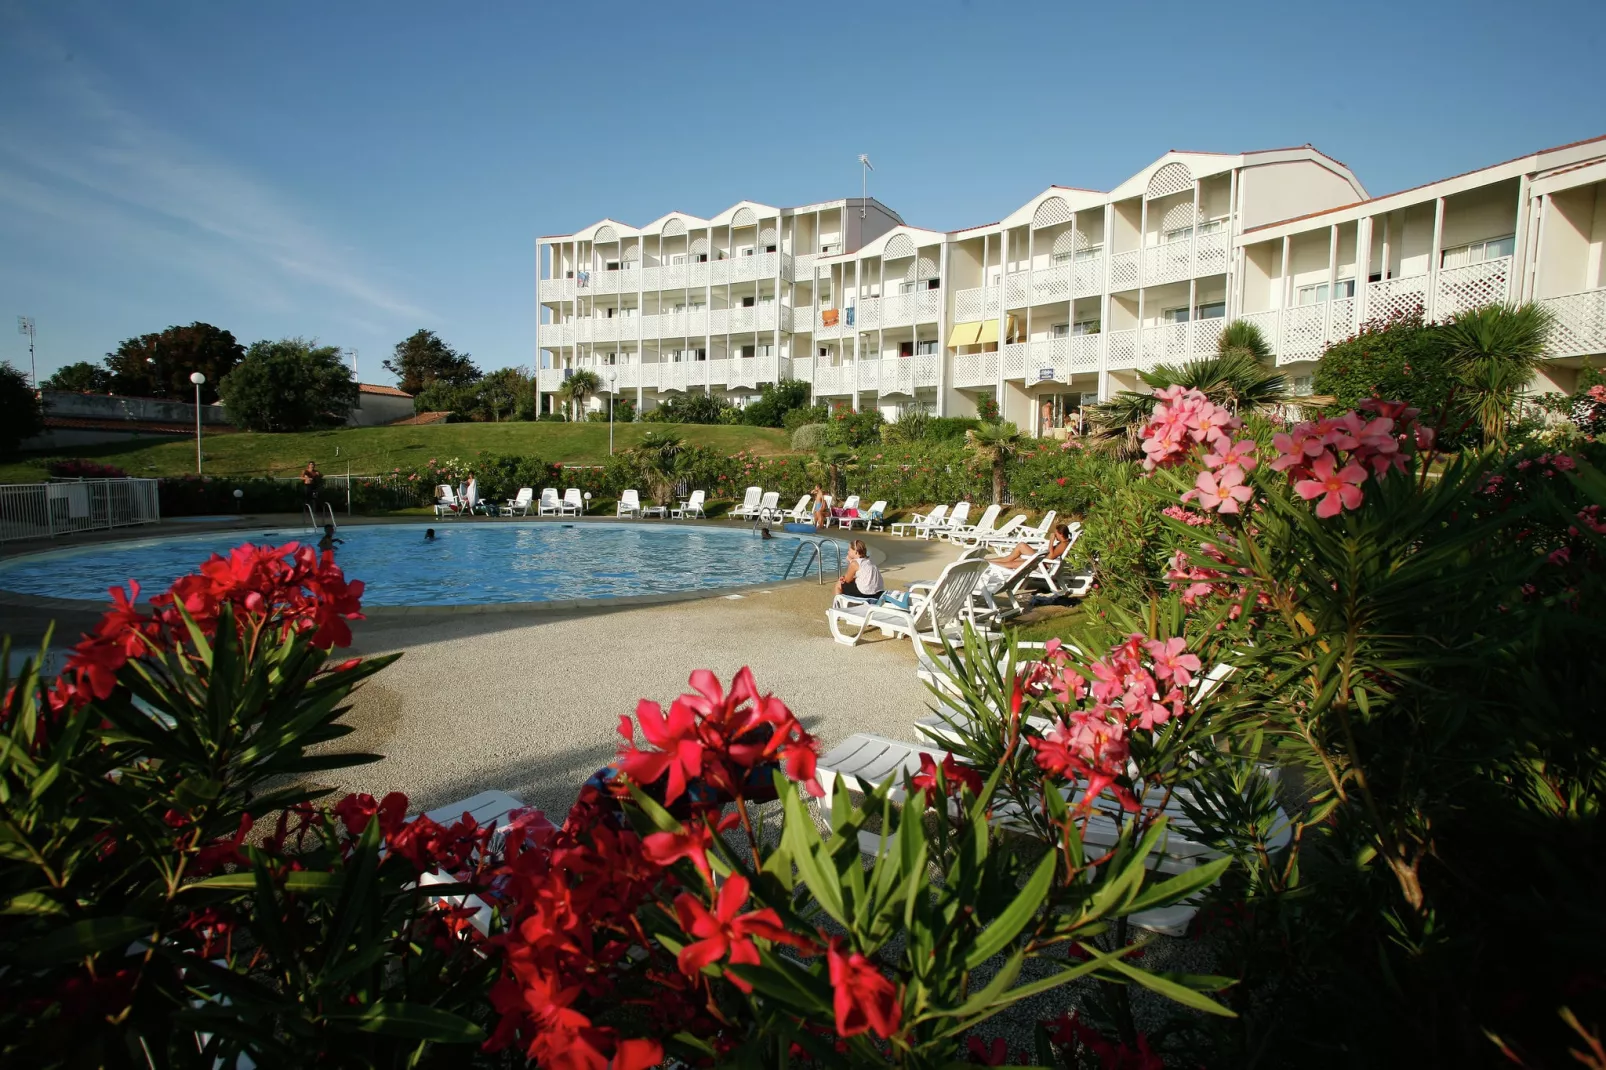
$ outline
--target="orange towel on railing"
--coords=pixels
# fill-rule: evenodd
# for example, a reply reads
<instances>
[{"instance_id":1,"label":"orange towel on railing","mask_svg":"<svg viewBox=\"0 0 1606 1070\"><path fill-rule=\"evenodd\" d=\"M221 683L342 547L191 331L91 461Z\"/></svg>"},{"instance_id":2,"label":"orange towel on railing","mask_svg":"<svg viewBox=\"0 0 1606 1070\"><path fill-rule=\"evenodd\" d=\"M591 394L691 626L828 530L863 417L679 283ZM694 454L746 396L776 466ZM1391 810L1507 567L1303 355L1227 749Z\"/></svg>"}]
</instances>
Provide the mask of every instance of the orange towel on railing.
<instances>
[{"instance_id":1,"label":"orange towel on railing","mask_svg":"<svg viewBox=\"0 0 1606 1070\"><path fill-rule=\"evenodd\" d=\"M839 315L839 311L835 309L827 309L822 311L821 315L822 325L828 327L835 327L838 323Z\"/></svg>"}]
</instances>

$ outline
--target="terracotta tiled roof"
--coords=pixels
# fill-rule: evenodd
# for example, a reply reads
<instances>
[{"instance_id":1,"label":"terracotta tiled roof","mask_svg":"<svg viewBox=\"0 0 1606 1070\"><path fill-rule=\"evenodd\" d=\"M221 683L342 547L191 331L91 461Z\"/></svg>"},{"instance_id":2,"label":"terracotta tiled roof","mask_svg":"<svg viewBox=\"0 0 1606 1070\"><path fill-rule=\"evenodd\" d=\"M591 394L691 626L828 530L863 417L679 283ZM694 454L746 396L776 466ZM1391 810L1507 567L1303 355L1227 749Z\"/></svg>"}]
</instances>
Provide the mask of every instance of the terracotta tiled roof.
<instances>
[{"instance_id":1,"label":"terracotta tiled roof","mask_svg":"<svg viewBox=\"0 0 1606 1070\"><path fill-rule=\"evenodd\" d=\"M395 387L382 385L361 383L358 388L361 393L406 398L411 398L411 395Z\"/></svg>"},{"instance_id":2,"label":"terracotta tiled roof","mask_svg":"<svg viewBox=\"0 0 1606 1070\"><path fill-rule=\"evenodd\" d=\"M447 412L424 412L408 418L392 422L389 426L421 425L445 422L451 414Z\"/></svg>"}]
</instances>

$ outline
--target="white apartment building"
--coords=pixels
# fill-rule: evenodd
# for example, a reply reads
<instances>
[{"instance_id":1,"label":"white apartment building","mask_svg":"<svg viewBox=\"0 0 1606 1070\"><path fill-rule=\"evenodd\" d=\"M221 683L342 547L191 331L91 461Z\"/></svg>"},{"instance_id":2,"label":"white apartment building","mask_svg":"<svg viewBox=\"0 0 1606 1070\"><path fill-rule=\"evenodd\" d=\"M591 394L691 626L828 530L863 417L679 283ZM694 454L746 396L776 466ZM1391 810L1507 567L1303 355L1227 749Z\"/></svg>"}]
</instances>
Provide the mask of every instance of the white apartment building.
<instances>
[{"instance_id":1,"label":"white apartment building","mask_svg":"<svg viewBox=\"0 0 1606 1070\"><path fill-rule=\"evenodd\" d=\"M1568 387L1581 357L1606 351L1601 242L1606 233L1606 138L1543 152L1406 192L1373 199L1345 166L1308 146L1231 155L1171 151L1108 193L1053 186L998 222L952 233L917 229L874 200L849 199L785 209L745 201L707 220L674 212L638 230L608 219L573 234L542 238L539 249L538 390L551 396L573 368L591 367L607 392L634 398L643 410L676 393L707 390L741 403L780 377L806 380L817 398L878 407L890 418L911 404L941 415L973 415L980 397L996 397L1005 417L1038 434L1063 426L1081 405L1139 385L1137 371L1212 353L1221 324L1239 315L1258 323L1298 384L1326 345L1380 314L1420 303L1431 318L1493 300L1540 298L1556 309L1559 323L1549 386ZM1358 285L1357 263L1370 264L1366 285Z\"/></svg>"}]
</instances>

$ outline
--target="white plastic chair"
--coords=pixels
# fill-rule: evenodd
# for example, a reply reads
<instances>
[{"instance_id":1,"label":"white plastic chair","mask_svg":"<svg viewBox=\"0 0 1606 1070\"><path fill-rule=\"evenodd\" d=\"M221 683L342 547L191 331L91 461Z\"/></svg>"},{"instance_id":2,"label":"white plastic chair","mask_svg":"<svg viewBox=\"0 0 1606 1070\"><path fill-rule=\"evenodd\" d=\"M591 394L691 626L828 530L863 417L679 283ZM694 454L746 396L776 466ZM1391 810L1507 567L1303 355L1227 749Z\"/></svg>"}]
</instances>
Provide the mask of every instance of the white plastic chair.
<instances>
[{"instance_id":1,"label":"white plastic chair","mask_svg":"<svg viewBox=\"0 0 1606 1070\"><path fill-rule=\"evenodd\" d=\"M728 515L732 518L741 519L750 519L756 516L763 492L760 486L751 486L746 489L742 503L731 510Z\"/></svg>"},{"instance_id":2,"label":"white plastic chair","mask_svg":"<svg viewBox=\"0 0 1606 1070\"><path fill-rule=\"evenodd\" d=\"M438 518L447 515L458 515L463 507L455 491L450 485L438 485L436 501L434 507L435 514Z\"/></svg>"},{"instance_id":3,"label":"white plastic chair","mask_svg":"<svg viewBox=\"0 0 1606 1070\"><path fill-rule=\"evenodd\" d=\"M792 522L803 523L810 521L812 516L812 495L802 495L794 507L783 514L784 518Z\"/></svg>"},{"instance_id":4,"label":"white plastic chair","mask_svg":"<svg viewBox=\"0 0 1606 1070\"><path fill-rule=\"evenodd\" d=\"M567 488L560 504L560 515L573 515L578 516L584 512L584 504L581 491L576 488Z\"/></svg>"},{"instance_id":5,"label":"white plastic chair","mask_svg":"<svg viewBox=\"0 0 1606 1070\"><path fill-rule=\"evenodd\" d=\"M920 538L927 539L945 537L953 530L967 528L971 503L967 501L961 501L955 505L944 522L938 522L928 526L923 532L918 533Z\"/></svg>"},{"instance_id":6,"label":"white plastic chair","mask_svg":"<svg viewBox=\"0 0 1606 1070\"><path fill-rule=\"evenodd\" d=\"M896 536L919 535L922 531L927 530L934 524L939 524L945 522L948 508L947 504L939 504L926 514L916 513L910 521L896 523L892 527L892 534Z\"/></svg>"},{"instance_id":7,"label":"white plastic chair","mask_svg":"<svg viewBox=\"0 0 1606 1070\"><path fill-rule=\"evenodd\" d=\"M510 517L515 515L527 516L533 500L534 493L532 488L520 488L515 497L507 500L500 510L501 515Z\"/></svg>"},{"instance_id":8,"label":"white plastic chair","mask_svg":"<svg viewBox=\"0 0 1606 1070\"><path fill-rule=\"evenodd\" d=\"M638 490L628 489L623 491L616 509L616 516L640 517L641 513L641 505Z\"/></svg>"},{"instance_id":9,"label":"white plastic chair","mask_svg":"<svg viewBox=\"0 0 1606 1070\"><path fill-rule=\"evenodd\" d=\"M689 518L693 517L702 518L706 516L704 509L706 498L706 492L702 490L693 490L686 501L681 502L677 508L670 511L671 518Z\"/></svg>"},{"instance_id":10,"label":"white plastic chair","mask_svg":"<svg viewBox=\"0 0 1606 1070\"><path fill-rule=\"evenodd\" d=\"M945 538L955 542L978 542L985 541L985 537L993 532L996 521L1001 511L1001 505L991 504L985 508L980 518L973 524L967 524L959 521L956 515L950 518L950 523L942 533Z\"/></svg>"},{"instance_id":11,"label":"white plastic chair","mask_svg":"<svg viewBox=\"0 0 1606 1070\"><path fill-rule=\"evenodd\" d=\"M765 492L762 497L757 507L752 514L755 518L761 518L767 520L778 520L782 518L782 514L778 506L778 492Z\"/></svg>"},{"instance_id":12,"label":"white plastic chair","mask_svg":"<svg viewBox=\"0 0 1606 1070\"><path fill-rule=\"evenodd\" d=\"M555 488L543 488L537 510L539 516L551 515L555 516L561 514L561 500Z\"/></svg>"}]
</instances>

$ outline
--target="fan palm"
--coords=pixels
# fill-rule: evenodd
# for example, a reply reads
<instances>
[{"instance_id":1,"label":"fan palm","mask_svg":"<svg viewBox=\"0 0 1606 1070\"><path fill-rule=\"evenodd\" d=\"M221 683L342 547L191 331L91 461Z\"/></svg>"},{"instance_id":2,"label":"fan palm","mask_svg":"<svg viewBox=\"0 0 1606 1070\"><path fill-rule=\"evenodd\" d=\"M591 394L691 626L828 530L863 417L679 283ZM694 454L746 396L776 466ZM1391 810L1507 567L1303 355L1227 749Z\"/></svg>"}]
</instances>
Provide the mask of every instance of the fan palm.
<instances>
[{"instance_id":1,"label":"fan palm","mask_svg":"<svg viewBox=\"0 0 1606 1070\"><path fill-rule=\"evenodd\" d=\"M573 418L578 418L579 412L586 399L599 390L601 383L596 373L588 369L573 369L565 380L559 393L573 406Z\"/></svg>"},{"instance_id":2,"label":"fan palm","mask_svg":"<svg viewBox=\"0 0 1606 1070\"><path fill-rule=\"evenodd\" d=\"M819 451L819 460L827 469L827 493L839 498L842 487L840 472L842 467L850 463L854 456L852 449L842 446L826 446Z\"/></svg>"},{"instance_id":3,"label":"fan palm","mask_svg":"<svg viewBox=\"0 0 1606 1070\"><path fill-rule=\"evenodd\" d=\"M1459 376L1466 392L1466 408L1480 427L1485 445L1494 442L1503 443L1517 397L1543 361L1554 318L1549 310L1532 302L1518 306L1494 304L1461 313L1442 326L1441 337L1448 362Z\"/></svg>"},{"instance_id":4,"label":"fan palm","mask_svg":"<svg viewBox=\"0 0 1606 1070\"><path fill-rule=\"evenodd\" d=\"M667 502L678 472L681 456L686 448L684 439L672 434L658 434L649 432L632 452L656 502L662 503Z\"/></svg>"},{"instance_id":5,"label":"fan palm","mask_svg":"<svg viewBox=\"0 0 1606 1070\"><path fill-rule=\"evenodd\" d=\"M967 446L980 458L990 464L992 473L992 504L1002 504L1007 464L1021 451L1023 440L1017 425L1008 421L985 423L966 432Z\"/></svg>"},{"instance_id":6,"label":"fan palm","mask_svg":"<svg viewBox=\"0 0 1606 1070\"><path fill-rule=\"evenodd\" d=\"M1198 389L1213 401L1235 412L1271 409L1293 400L1285 377L1269 366L1270 351L1258 327L1238 319L1226 325L1219 337L1215 356L1176 365L1163 364L1137 374L1152 391L1174 386ZM1093 407L1088 414L1096 443L1131 457L1139 450L1139 433L1151 414L1154 402L1151 393L1123 390L1110 399Z\"/></svg>"}]
</instances>

